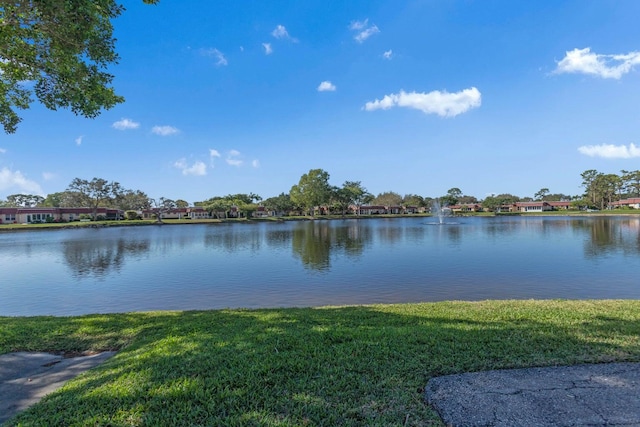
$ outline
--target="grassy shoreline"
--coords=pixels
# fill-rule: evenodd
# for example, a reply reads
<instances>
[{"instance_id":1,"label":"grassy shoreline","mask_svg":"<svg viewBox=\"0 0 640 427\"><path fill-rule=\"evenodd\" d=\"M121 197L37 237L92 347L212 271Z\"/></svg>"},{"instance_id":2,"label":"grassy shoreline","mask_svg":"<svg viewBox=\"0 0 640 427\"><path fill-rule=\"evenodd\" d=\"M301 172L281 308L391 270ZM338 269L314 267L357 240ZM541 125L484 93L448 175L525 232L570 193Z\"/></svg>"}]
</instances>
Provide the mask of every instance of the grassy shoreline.
<instances>
[{"instance_id":1,"label":"grassy shoreline","mask_svg":"<svg viewBox=\"0 0 640 427\"><path fill-rule=\"evenodd\" d=\"M489 369L640 360L640 300L544 300L512 301L455 302L308 308L131 313L69 317L0 317L0 353L15 351L80 352L118 349L118 354L103 365L71 382L7 424L12 425L159 425L362 426L441 425L436 414L424 403L422 389L432 376Z\"/></svg>"},{"instance_id":2,"label":"grassy shoreline","mask_svg":"<svg viewBox=\"0 0 640 427\"><path fill-rule=\"evenodd\" d=\"M47 230L86 228L120 227L135 226L207 224L228 223L271 222L322 220L366 219L383 218L389 218L434 217L430 214L382 214L378 215L350 215L344 216L340 215L306 216L278 217L259 218L199 219L194 220L188 219L165 219L161 224L154 220L137 220L103 221L56 223L28 224L0 224L0 231ZM560 211L533 213L509 213L499 214L482 212L462 214L453 217L503 217L510 216L533 217L558 217L569 216L573 217L580 216L588 217L611 216L640 216L640 211L634 210L617 210L613 211L586 212L576 211Z\"/></svg>"}]
</instances>

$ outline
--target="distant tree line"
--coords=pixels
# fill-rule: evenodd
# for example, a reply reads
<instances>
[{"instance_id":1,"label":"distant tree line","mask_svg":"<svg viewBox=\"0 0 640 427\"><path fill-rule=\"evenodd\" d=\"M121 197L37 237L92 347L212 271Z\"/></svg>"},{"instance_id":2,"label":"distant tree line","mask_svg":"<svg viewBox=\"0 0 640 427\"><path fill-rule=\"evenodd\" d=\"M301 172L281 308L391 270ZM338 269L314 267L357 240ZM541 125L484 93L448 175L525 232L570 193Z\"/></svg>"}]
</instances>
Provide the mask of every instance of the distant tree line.
<instances>
[{"instance_id":1,"label":"distant tree line","mask_svg":"<svg viewBox=\"0 0 640 427\"><path fill-rule=\"evenodd\" d=\"M346 181L340 186L330 185L330 174L322 169L312 169L307 173L302 175L297 184L293 185L288 192L265 199L254 193L217 196L192 204L202 207L216 218L227 218L233 210L243 216L250 217L261 205L269 210L280 212L296 211L306 215L315 215L320 207L327 209L333 213L346 214L351 206L359 207L366 205L430 207L435 199L442 205L478 204L487 210L495 210L499 207L517 202L540 201L570 201L575 209L585 208L605 209L612 202L627 198L640 197L640 170L632 171L622 170L620 174L606 174L593 170L584 171L581 175L584 194L572 196L560 193L551 193L548 188L542 188L531 197L520 197L507 193L490 195L481 200L465 194L457 187L450 188L445 195L434 197L425 197L415 194L401 194L391 191L386 191L374 196L358 181ZM97 178L90 180L74 178L65 191L50 194L45 197L39 195L15 194L7 196L6 200L0 200L0 207L86 207L92 210L95 220L98 207L117 208L126 212L128 218L136 218L140 211L152 211L160 221L163 215L174 209L190 207L187 201L162 197L156 200L140 190L125 189L118 182Z\"/></svg>"}]
</instances>

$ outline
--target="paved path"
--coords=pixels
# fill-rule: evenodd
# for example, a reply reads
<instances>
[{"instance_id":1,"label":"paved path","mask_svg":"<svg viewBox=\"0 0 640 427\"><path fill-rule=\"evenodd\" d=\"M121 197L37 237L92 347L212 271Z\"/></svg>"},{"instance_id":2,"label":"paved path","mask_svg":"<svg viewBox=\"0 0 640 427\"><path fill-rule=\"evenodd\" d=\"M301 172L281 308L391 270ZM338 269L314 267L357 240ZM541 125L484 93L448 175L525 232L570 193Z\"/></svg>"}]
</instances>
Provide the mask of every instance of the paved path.
<instances>
[{"instance_id":1,"label":"paved path","mask_svg":"<svg viewBox=\"0 0 640 427\"><path fill-rule=\"evenodd\" d=\"M426 399L438 412L446 424L453 427L522 426L587 426L591 427L608 426L640 426L640 363L613 363L560 367L502 370L452 375L434 378L429 381L426 388Z\"/></svg>"},{"instance_id":2,"label":"paved path","mask_svg":"<svg viewBox=\"0 0 640 427\"><path fill-rule=\"evenodd\" d=\"M66 381L99 364L115 354L115 352L105 352L93 355L65 358L61 355L57 355L46 353L37 353L20 352L0 355L0 425L4 422L21 411L36 403L47 394L61 387Z\"/></svg>"}]
</instances>

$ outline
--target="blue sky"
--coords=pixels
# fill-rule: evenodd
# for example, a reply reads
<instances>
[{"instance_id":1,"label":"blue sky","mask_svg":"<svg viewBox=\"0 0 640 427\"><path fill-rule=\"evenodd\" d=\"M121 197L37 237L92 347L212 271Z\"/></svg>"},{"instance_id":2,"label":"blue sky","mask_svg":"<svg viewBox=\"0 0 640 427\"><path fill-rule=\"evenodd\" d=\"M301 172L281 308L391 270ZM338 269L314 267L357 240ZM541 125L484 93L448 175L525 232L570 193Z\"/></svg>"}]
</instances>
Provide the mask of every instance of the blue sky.
<instances>
[{"instance_id":1,"label":"blue sky","mask_svg":"<svg viewBox=\"0 0 640 427\"><path fill-rule=\"evenodd\" d=\"M117 92L127 101L93 119L77 117L67 110L51 112L35 102L14 135L0 135L0 199L15 193L47 194L64 190L74 178L103 178L149 195L195 202L219 195L254 192L265 198L287 191L310 169L321 168L329 172L331 185L357 179L373 194L390 191L436 197L454 186L481 199L492 193L511 193L525 198L546 186L552 193L581 194L581 173L591 168L606 173L640 169L640 2L634 0L606 1L447 1L351 0L258 1L162 0L156 7L129 0L123 15L114 21L120 63L112 68Z\"/></svg>"}]
</instances>

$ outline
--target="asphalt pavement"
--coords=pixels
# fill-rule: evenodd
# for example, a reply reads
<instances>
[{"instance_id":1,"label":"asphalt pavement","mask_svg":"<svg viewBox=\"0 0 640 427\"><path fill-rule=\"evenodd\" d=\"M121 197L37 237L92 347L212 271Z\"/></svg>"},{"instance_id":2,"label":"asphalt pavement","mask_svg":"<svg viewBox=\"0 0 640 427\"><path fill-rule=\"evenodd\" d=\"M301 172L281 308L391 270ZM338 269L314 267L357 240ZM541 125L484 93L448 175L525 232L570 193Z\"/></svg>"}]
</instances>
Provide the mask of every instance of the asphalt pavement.
<instances>
[{"instance_id":1,"label":"asphalt pavement","mask_svg":"<svg viewBox=\"0 0 640 427\"><path fill-rule=\"evenodd\" d=\"M60 355L44 353L18 352L0 355L0 424L37 402L43 397L61 387L67 381L87 370L103 362L116 353L114 352L104 352L91 355L83 355L75 357L66 357Z\"/></svg>"},{"instance_id":2,"label":"asphalt pavement","mask_svg":"<svg viewBox=\"0 0 640 427\"><path fill-rule=\"evenodd\" d=\"M428 382L425 391L427 402L435 408L447 426L458 427L484 427L555 426L621 427L640 426L640 363L610 363L557 367L499 370L452 375L433 378Z\"/></svg>"}]
</instances>

